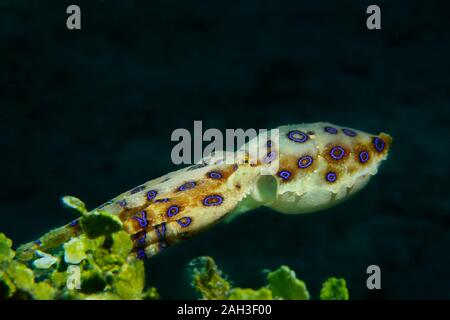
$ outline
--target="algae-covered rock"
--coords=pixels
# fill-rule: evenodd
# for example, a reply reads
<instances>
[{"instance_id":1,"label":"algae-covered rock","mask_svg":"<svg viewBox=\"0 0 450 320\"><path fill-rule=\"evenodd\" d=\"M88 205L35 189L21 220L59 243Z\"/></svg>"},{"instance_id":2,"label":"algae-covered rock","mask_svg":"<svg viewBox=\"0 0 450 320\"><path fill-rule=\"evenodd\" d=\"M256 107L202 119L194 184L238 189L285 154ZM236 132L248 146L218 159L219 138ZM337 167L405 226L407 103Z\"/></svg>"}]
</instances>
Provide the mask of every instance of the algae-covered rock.
<instances>
[{"instance_id":1,"label":"algae-covered rock","mask_svg":"<svg viewBox=\"0 0 450 320\"><path fill-rule=\"evenodd\" d=\"M38 269L48 269L58 262L58 258L55 257L49 254L43 252L39 250L34 251L39 258L33 261L33 266Z\"/></svg>"},{"instance_id":2,"label":"algae-covered rock","mask_svg":"<svg viewBox=\"0 0 450 320\"><path fill-rule=\"evenodd\" d=\"M74 238L64 244L64 259L66 263L73 264L78 264L83 260L87 258L86 251L87 248L84 237L80 237L78 238Z\"/></svg>"},{"instance_id":3,"label":"algae-covered rock","mask_svg":"<svg viewBox=\"0 0 450 320\"><path fill-rule=\"evenodd\" d=\"M81 227L85 234L88 238L93 239L116 232L122 229L122 223L118 217L110 214L104 211L98 210L94 210L94 211L86 215L81 218L80 223Z\"/></svg>"},{"instance_id":4,"label":"algae-covered rock","mask_svg":"<svg viewBox=\"0 0 450 320\"><path fill-rule=\"evenodd\" d=\"M230 292L231 286L229 282L222 277L222 271L217 266L211 257L200 257L191 261L188 266L188 270L190 271L192 278L192 286L202 295L203 299L226 299Z\"/></svg>"},{"instance_id":5,"label":"algae-covered rock","mask_svg":"<svg viewBox=\"0 0 450 320\"><path fill-rule=\"evenodd\" d=\"M16 291L20 291L29 295L29 297L33 299L40 300L53 299L57 291L48 283L44 282L40 282L36 283L34 274L32 270L28 268L24 265L16 261L12 261L8 266L3 277L4 279L6 274L14 285L14 291L11 293L16 293Z\"/></svg>"},{"instance_id":6,"label":"algae-covered rock","mask_svg":"<svg viewBox=\"0 0 450 320\"><path fill-rule=\"evenodd\" d=\"M129 255L133 247L133 243L128 233L124 231L115 232L112 236L113 243L111 248L111 252L116 255L119 259L122 259L122 261L125 261Z\"/></svg>"},{"instance_id":7,"label":"algae-covered rock","mask_svg":"<svg viewBox=\"0 0 450 320\"><path fill-rule=\"evenodd\" d=\"M124 299L130 300L131 299L140 299L144 288L145 282L145 278L144 265L142 260L132 259L130 262L123 265L118 275L114 279L113 285L113 289L117 295Z\"/></svg>"},{"instance_id":8,"label":"algae-covered rock","mask_svg":"<svg viewBox=\"0 0 450 320\"><path fill-rule=\"evenodd\" d=\"M102 292L105 288L106 284L105 275L98 269L90 269L92 270L87 270L83 272L82 271L81 280L81 292L86 293L91 293Z\"/></svg>"},{"instance_id":9,"label":"algae-covered rock","mask_svg":"<svg viewBox=\"0 0 450 320\"><path fill-rule=\"evenodd\" d=\"M272 293L268 288L261 288L258 290L251 289L247 288L246 289L238 288L233 288L228 298L230 300L273 300Z\"/></svg>"},{"instance_id":10,"label":"algae-covered rock","mask_svg":"<svg viewBox=\"0 0 450 320\"><path fill-rule=\"evenodd\" d=\"M156 299L160 296L155 288L150 288L144 292L145 282L144 262L136 259L132 254L133 244L129 234L122 229L122 224L119 218L102 211L96 210L89 212L83 202L76 198L68 196L63 198L63 203L68 207L81 214L81 218L76 223L49 231L37 241L28 243L19 247L20 254L15 257L15 252L11 248L13 242L0 233L0 298L27 299L101 299L105 300L118 299Z\"/></svg>"},{"instance_id":11,"label":"algae-covered rock","mask_svg":"<svg viewBox=\"0 0 450 320\"><path fill-rule=\"evenodd\" d=\"M3 233L0 233L0 263L9 261L14 258L15 254L13 250L11 249L12 245L12 241L6 237Z\"/></svg>"},{"instance_id":12,"label":"algae-covered rock","mask_svg":"<svg viewBox=\"0 0 450 320\"><path fill-rule=\"evenodd\" d=\"M122 298L116 294L115 294L111 292L99 292L101 293L97 293L88 295L82 297L83 300L121 300Z\"/></svg>"},{"instance_id":13,"label":"algae-covered rock","mask_svg":"<svg viewBox=\"0 0 450 320\"><path fill-rule=\"evenodd\" d=\"M4 271L0 270L0 300L5 299L12 297L16 290L16 287L13 282L8 275Z\"/></svg>"},{"instance_id":14,"label":"algae-covered rock","mask_svg":"<svg viewBox=\"0 0 450 320\"><path fill-rule=\"evenodd\" d=\"M156 287L151 287L150 288L143 292L141 296L143 300L155 300L160 299L160 295Z\"/></svg>"},{"instance_id":15,"label":"algae-covered rock","mask_svg":"<svg viewBox=\"0 0 450 320\"><path fill-rule=\"evenodd\" d=\"M32 292L34 285L34 275L32 270L28 268L24 265L16 261L12 261L7 267L6 272L13 281L16 287L26 292Z\"/></svg>"},{"instance_id":16,"label":"algae-covered rock","mask_svg":"<svg viewBox=\"0 0 450 320\"><path fill-rule=\"evenodd\" d=\"M77 198L73 196L65 196L61 198L61 200L62 204L67 208L73 211L82 215L87 215L88 211L84 202Z\"/></svg>"},{"instance_id":17,"label":"algae-covered rock","mask_svg":"<svg viewBox=\"0 0 450 320\"><path fill-rule=\"evenodd\" d=\"M268 278L268 287L272 292L274 298L284 299L301 300L308 300L310 296L305 284L302 280L297 279L295 272L286 266L281 266L280 268L274 271L268 273L267 280Z\"/></svg>"},{"instance_id":18,"label":"algae-covered rock","mask_svg":"<svg viewBox=\"0 0 450 320\"><path fill-rule=\"evenodd\" d=\"M67 276L68 276L66 271L54 271L54 272L50 274L49 278L54 288L59 289L64 289L64 288L67 284Z\"/></svg>"},{"instance_id":19,"label":"algae-covered rock","mask_svg":"<svg viewBox=\"0 0 450 320\"><path fill-rule=\"evenodd\" d=\"M230 282L222 276L222 272L217 266L212 258L207 256L197 258L191 261L188 266L188 270L191 274L192 280L192 285L201 296L204 299L254 300L286 299L295 300L310 300L310 295L304 282L296 277L295 272L286 266L282 266L274 271L269 271L267 275L267 284L263 287L259 289L233 287ZM348 293L345 286L345 281L341 279L330 278L324 285L323 293L321 293L321 298L325 297L337 299L343 299L348 298Z\"/></svg>"},{"instance_id":20,"label":"algae-covered rock","mask_svg":"<svg viewBox=\"0 0 450 320\"><path fill-rule=\"evenodd\" d=\"M52 287L49 283L43 282L38 282L34 287L32 291L32 295L34 299L39 300L50 300L54 298L57 292L57 290Z\"/></svg>"},{"instance_id":21,"label":"algae-covered rock","mask_svg":"<svg viewBox=\"0 0 450 320\"><path fill-rule=\"evenodd\" d=\"M93 300L142 299L160 299L159 293L154 287L144 291L145 283L144 261L135 258L132 241L129 234L122 229L122 224L119 218L101 210L88 211L81 200L69 196L63 198L63 204L81 214L81 218L76 223L49 231L37 241L20 246L16 254L12 248L12 242L4 234L0 233L0 299L84 299ZM224 277L212 258L207 256L194 259L188 266L192 279L192 284L204 299L258 300L273 299L309 299L310 297L304 282L297 278L294 271L285 266L268 273L266 286L257 289L233 287L229 280ZM320 295L321 300L346 300L349 296L344 279L329 278L323 285Z\"/></svg>"},{"instance_id":22,"label":"algae-covered rock","mask_svg":"<svg viewBox=\"0 0 450 320\"><path fill-rule=\"evenodd\" d=\"M349 300L349 295L345 279L332 277L326 280L323 284L320 293L320 300Z\"/></svg>"}]
</instances>

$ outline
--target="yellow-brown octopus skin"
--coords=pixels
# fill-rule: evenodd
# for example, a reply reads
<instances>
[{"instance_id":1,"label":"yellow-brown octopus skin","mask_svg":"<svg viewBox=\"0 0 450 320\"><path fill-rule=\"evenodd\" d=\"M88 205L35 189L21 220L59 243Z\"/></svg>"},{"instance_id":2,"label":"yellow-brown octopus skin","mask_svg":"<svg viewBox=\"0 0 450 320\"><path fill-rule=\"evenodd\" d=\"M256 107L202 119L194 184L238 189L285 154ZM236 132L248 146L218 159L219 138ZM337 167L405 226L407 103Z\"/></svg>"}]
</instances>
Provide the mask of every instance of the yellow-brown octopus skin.
<instances>
[{"instance_id":1,"label":"yellow-brown octopus skin","mask_svg":"<svg viewBox=\"0 0 450 320\"><path fill-rule=\"evenodd\" d=\"M392 141L391 137L384 133L376 135L323 122L318 123L282 126L269 132L268 137L276 136L277 139L264 141L270 160L250 163L246 151L251 146L261 146L261 141L258 137L250 141L239 150L232 154L240 160L234 163L215 161L213 156L199 164L182 169L145 183L122 194L98 208L118 216L133 239L135 255L139 258L152 257L164 248L189 237L223 220L264 205L278 212L298 214L317 211L336 205L364 187L372 176L376 174L380 163L387 158ZM277 161L277 168L271 173L265 170L273 161Z\"/></svg>"}]
</instances>

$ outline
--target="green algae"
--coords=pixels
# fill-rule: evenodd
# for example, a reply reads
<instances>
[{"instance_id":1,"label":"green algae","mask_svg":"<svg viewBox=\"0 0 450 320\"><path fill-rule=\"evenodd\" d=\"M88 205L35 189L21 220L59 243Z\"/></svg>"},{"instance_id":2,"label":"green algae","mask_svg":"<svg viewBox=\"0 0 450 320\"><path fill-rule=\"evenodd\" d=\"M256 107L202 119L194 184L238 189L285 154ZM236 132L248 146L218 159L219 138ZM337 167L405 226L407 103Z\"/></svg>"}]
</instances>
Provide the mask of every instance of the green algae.
<instances>
[{"instance_id":1,"label":"green algae","mask_svg":"<svg viewBox=\"0 0 450 320\"><path fill-rule=\"evenodd\" d=\"M231 288L231 284L222 276L222 272L211 257L200 257L191 261L188 266L188 272L191 273L192 280L191 285L199 292L203 299L214 300L222 300L227 298L230 293Z\"/></svg>"},{"instance_id":2,"label":"green algae","mask_svg":"<svg viewBox=\"0 0 450 320\"><path fill-rule=\"evenodd\" d=\"M152 300L161 298L156 287L146 287L144 262L132 255L133 243L128 233L123 230L121 221L117 217L100 210L88 211L84 203L76 198L68 196L63 198L64 205L80 215L75 228L62 227L50 231L39 239L37 243L28 243L19 247L16 253L12 248L12 241L0 232L0 299L31 299L40 300L63 299L103 300ZM212 257L204 256L192 260L187 267L191 278L191 284L202 299L225 300L263 300L280 299L307 300L311 298L304 281L298 279L295 272L285 265L275 270L266 272L266 284L257 289L236 287L222 272ZM320 294L320 300L347 300L349 296L344 279L329 278L323 284Z\"/></svg>"},{"instance_id":3,"label":"green algae","mask_svg":"<svg viewBox=\"0 0 450 320\"><path fill-rule=\"evenodd\" d=\"M86 249L87 249L87 245L85 240L84 237L79 237L77 238L73 238L63 245L64 249L64 260L66 263L73 264L78 264L83 260L87 258Z\"/></svg>"},{"instance_id":4,"label":"green algae","mask_svg":"<svg viewBox=\"0 0 450 320\"><path fill-rule=\"evenodd\" d=\"M0 298L48 300L53 299L154 299L160 297L154 287L144 291L145 281L144 262L130 256L132 244L125 231L120 231L111 237L112 241L105 249L105 237L94 240L89 239L83 235L72 239L61 247L61 252L56 253L64 259L59 259L50 255L41 253L41 258L35 259L40 263L31 263L31 268L19 261L13 259L14 255L12 249L4 250L10 248L11 242L1 234L3 248L0 272ZM78 274L78 278L75 283L79 282L79 287L69 285L70 278ZM46 259L56 259L51 263L44 262L46 273L42 273L42 256ZM103 255L93 254L102 251Z\"/></svg>"},{"instance_id":5,"label":"green algae","mask_svg":"<svg viewBox=\"0 0 450 320\"><path fill-rule=\"evenodd\" d=\"M14 251L11 249L12 245L12 241L6 237L3 233L0 233L0 263L10 261L15 255Z\"/></svg>"},{"instance_id":6,"label":"green algae","mask_svg":"<svg viewBox=\"0 0 450 320\"><path fill-rule=\"evenodd\" d=\"M39 250L34 251L39 258L33 261L33 266L38 269L48 269L56 263L57 263L59 259L51 255L46 253Z\"/></svg>"},{"instance_id":7,"label":"green algae","mask_svg":"<svg viewBox=\"0 0 450 320\"><path fill-rule=\"evenodd\" d=\"M84 202L77 198L72 196L65 196L61 198L61 201L64 207L68 209L72 210L76 213L80 214L83 216L87 215L89 213Z\"/></svg>"},{"instance_id":8,"label":"green algae","mask_svg":"<svg viewBox=\"0 0 450 320\"><path fill-rule=\"evenodd\" d=\"M305 284L302 280L297 279L294 271L290 269L286 266L281 266L280 268L274 271L268 273L267 277L268 283L268 287L272 292L274 298L290 300L308 300L310 296Z\"/></svg>"},{"instance_id":9,"label":"green algae","mask_svg":"<svg viewBox=\"0 0 450 320\"><path fill-rule=\"evenodd\" d=\"M266 285L258 289L234 287L232 283L226 278L211 257L199 257L189 263L187 269L191 276L192 280L191 284L198 293L202 299L239 300L270 300L274 299L285 300L310 300L311 298L306 286L305 282L297 278L296 273L287 266L282 266L275 270L267 272L266 281ZM330 278L324 282L320 297L321 300L348 300L348 292L344 279Z\"/></svg>"},{"instance_id":10,"label":"green algae","mask_svg":"<svg viewBox=\"0 0 450 320\"><path fill-rule=\"evenodd\" d=\"M83 202L76 198L67 196L62 199L65 206L80 214L79 223L82 232L74 232L71 228L63 227L52 230L39 239L39 243L29 243L19 247L17 257L12 247L12 241L0 232L0 298L11 299L88 299L100 299L104 300L115 299L156 299L160 297L155 287L145 289L145 277L144 262L135 258L132 254L133 244L128 233L122 230L122 224L118 218L105 212L96 210L92 212L88 212Z\"/></svg>"},{"instance_id":11,"label":"green algae","mask_svg":"<svg viewBox=\"0 0 450 320\"><path fill-rule=\"evenodd\" d=\"M122 224L119 218L115 216L111 215L104 211L96 210L91 213L87 215L80 219L80 223L81 227L88 238L93 239L103 236L111 234L118 231L122 229Z\"/></svg>"},{"instance_id":12,"label":"green algae","mask_svg":"<svg viewBox=\"0 0 450 320\"><path fill-rule=\"evenodd\" d=\"M323 284L320 293L320 300L349 300L349 295L345 279L332 277L326 280Z\"/></svg>"},{"instance_id":13,"label":"green algae","mask_svg":"<svg viewBox=\"0 0 450 320\"><path fill-rule=\"evenodd\" d=\"M248 288L233 288L230 293L228 297L227 296L228 300L272 300L273 298L272 291L266 288L261 288L257 290L252 289Z\"/></svg>"}]
</instances>

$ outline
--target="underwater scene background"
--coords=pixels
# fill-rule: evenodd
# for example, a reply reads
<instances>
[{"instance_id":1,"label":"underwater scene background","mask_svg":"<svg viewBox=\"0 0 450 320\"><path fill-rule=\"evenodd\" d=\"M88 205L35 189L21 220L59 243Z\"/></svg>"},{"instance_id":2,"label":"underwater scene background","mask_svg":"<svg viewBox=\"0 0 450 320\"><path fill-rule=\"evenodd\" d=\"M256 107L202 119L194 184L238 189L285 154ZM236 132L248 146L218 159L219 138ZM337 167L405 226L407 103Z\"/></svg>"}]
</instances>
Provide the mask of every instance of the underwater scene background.
<instances>
[{"instance_id":1,"label":"underwater scene background","mask_svg":"<svg viewBox=\"0 0 450 320\"><path fill-rule=\"evenodd\" d=\"M288 265L306 282L311 293L317 295L322 282L331 275L346 278L351 299L410 299L450 298L450 207L449 199L450 41L450 3L444 0L422 1L251 1L158 1L105 0L101 1L0 1L0 141L1 145L0 228L16 245L33 240L52 228L69 222L74 217L61 207L60 197L69 194L82 198L91 209L136 185L180 168L171 163L171 132L177 128L193 129L193 120L202 120L204 128L272 128L285 124L324 121L376 133L383 131L393 136L394 142L389 158L366 188L351 200L325 211L307 215L283 215L264 208L252 211L227 224L221 224L146 261L147 283L158 288L163 299L196 298L185 271L187 263L198 256L209 255L236 284L243 287L260 287L264 282L263 270ZM65 25L68 4L78 4L82 11L82 30L69 32ZM380 5L382 14L382 29L371 31L366 28L366 7L371 4ZM373 264L380 265L382 290L367 290L366 267Z\"/></svg>"}]
</instances>

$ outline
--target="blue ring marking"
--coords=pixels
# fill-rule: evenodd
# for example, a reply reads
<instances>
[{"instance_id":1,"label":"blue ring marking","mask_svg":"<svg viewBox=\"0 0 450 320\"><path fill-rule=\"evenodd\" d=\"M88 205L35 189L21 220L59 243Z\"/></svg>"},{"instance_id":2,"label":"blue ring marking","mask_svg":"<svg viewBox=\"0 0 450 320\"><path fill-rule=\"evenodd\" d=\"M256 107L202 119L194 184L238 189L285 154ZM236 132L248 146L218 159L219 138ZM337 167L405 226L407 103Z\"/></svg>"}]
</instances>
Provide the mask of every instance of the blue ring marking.
<instances>
[{"instance_id":1,"label":"blue ring marking","mask_svg":"<svg viewBox=\"0 0 450 320\"><path fill-rule=\"evenodd\" d=\"M324 126L324 131L331 134L337 134L338 132L339 131L335 128L330 126L326 126L325 128Z\"/></svg>"},{"instance_id":2,"label":"blue ring marking","mask_svg":"<svg viewBox=\"0 0 450 320\"><path fill-rule=\"evenodd\" d=\"M35 240L34 243L38 246L39 246L43 243L42 242L39 238L38 240Z\"/></svg>"},{"instance_id":3,"label":"blue ring marking","mask_svg":"<svg viewBox=\"0 0 450 320\"><path fill-rule=\"evenodd\" d=\"M326 175L326 180L331 183L335 182L337 180L337 176L335 172L328 172Z\"/></svg>"},{"instance_id":4,"label":"blue ring marking","mask_svg":"<svg viewBox=\"0 0 450 320\"><path fill-rule=\"evenodd\" d=\"M223 199L224 198L218 195L209 195L203 200L203 204L206 206L217 206L223 203Z\"/></svg>"},{"instance_id":5,"label":"blue ring marking","mask_svg":"<svg viewBox=\"0 0 450 320\"><path fill-rule=\"evenodd\" d=\"M158 239L163 240L165 239L166 229L166 223L164 222L159 225L155 227ZM160 227L161 229L161 230L159 229Z\"/></svg>"},{"instance_id":6,"label":"blue ring marking","mask_svg":"<svg viewBox=\"0 0 450 320\"><path fill-rule=\"evenodd\" d=\"M139 249L137 252L137 258L141 260L143 260L147 258L146 254L144 249Z\"/></svg>"},{"instance_id":7,"label":"blue ring marking","mask_svg":"<svg viewBox=\"0 0 450 320\"><path fill-rule=\"evenodd\" d=\"M155 190L151 190L147 192L147 198L150 202L152 200L157 196L158 192Z\"/></svg>"},{"instance_id":8,"label":"blue ring marking","mask_svg":"<svg viewBox=\"0 0 450 320\"><path fill-rule=\"evenodd\" d=\"M193 188L197 185L196 184L194 181L189 181L191 182L187 182L182 185L177 189L180 191L185 191Z\"/></svg>"},{"instance_id":9,"label":"blue ring marking","mask_svg":"<svg viewBox=\"0 0 450 320\"><path fill-rule=\"evenodd\" d=\"M268 140L266 144L267 147L270 148L272 147L272 141L270 140Z\"/></svg>"},{"instance_id":10,"label":"blue ring marking","mask_svg":"<svg viewBox=\"0 0 450 320\"><path fill-rule=\"evenodd\" d=\"M148 235L144 232L142 236L140 237L138 241L138 245L140 245L144 246L145 245L146 235Z\"/></svg>"},{"instance_id":11,"label":"blue ring marking","mask_svg":"<svg viewBox=\"0 0 450 320\"><path fill-rule=\"evenodd\" d=\"M190 217L184 217L178 220L177 219L177 223L182 227L186 227L189 226L192 220Z\"/></svg>"},{"instance_id":12,"label":"blue ring marking","mask_svg":"<svg viewBox=\"0 0 450 320\"><path fill-rule=\"evenodd\" d=\"M345 154L345 151L343 147L339 146L334 146L330 151L330 155L333 159L338 160L339 160L343 158ZM340 154L336 155L335 153L336 151L340 151Z\"/></svg>"},{"instance_id":13,"label":"blue ring marking","mask_svg":"<svg viewBox=\"0 0 450 320\"><path fill-rule=\"evenodd\" d=\"M373 141L373 144L375 148L378 152L382 152L383 151L385 147L385 143L384 140L378 137L375 137Z\"/></svg>"},{"instance_id":14,"label":"blue ring marking","mask_svg":"<svg viewBox=\"0 0 450 320\"><path fill-rule=\"evenodd\" d=\"M365 163L369 160L370 156L368 152L366 151L361 151L358 156L361 163Z\"/></svg>"},{"instance_id":15,"label":"blue ring marking","mask_svg":"<svg viewBox=\"0 0 450 320\"><path fill-rule=\"evenodd\" d=\"M120 200L118 203L119 206L123 208L125 208L127 204L126 200Z\"/></svg>"},{"instance_id":16,"label":"blue ring marking","mask_svg":"<svg viewBox=\"0 0 450 320\"><path fill-rule=\"evenodd\" d=\"M175 205L170 207L167 210L167 216L170 217L171 217L179 213L180 210L178 206Z\"/></svg>"},{"instance_id":17,"label":"blue ring marking","mask_svg":"<svg viewBox=\"0 0 450 320\"><path fill-rule=\"evenodd\" d=\"M300 157L298 161L298 167L302 169L303 169L307 168L312 165L313 162L313 158L311 156L307 155ZM306 164L305 162L306 160Z\"/></svg>"},{"instance_id":18,"label":"blue ring marking","mask_svg":"<svg viewBox=\"0 0 450 320\"><path fill-rule=\"evenodd\" d=\"M353 130L344 128L343 130L342 128L343 133L348 136L350 137L354 137L357 136L357 133L354 131Z\"/></svg>"},{"instance_id":19,"label":"blue ring marking","mask_svg":"<svg viewBox=\"0 0 450 320\"><path fill-rule=\"evenodd\" d=\"M278 176L284 180L288 180L290 178L291 174L292 173L286 170L283 170L279 172L278 175Z\"/></svg>"},{"instance_id":20,"label":"blue ring marking","mask_svg":"<svg viewBox=\"0 0 450 320\"><path fill-rule=\"evenodd\" d=\"M211 171L213 172L209 172L208 175L210 178L215 179L220 179L222 178L222 174L221 173L216 171Z\"/></svg>"},{"instance_id":21,"label":"blue ring marking","mask_svg":"<svg viewBox=\"0 0 450 320\"><path fill-rule=\"evenodd\" d=\"M288 138L293 141L298 143L302 143L306 142L309 138L307 134L298 130L293 130L288 133ZM295 136L301 136L300 138Z\"/></svg>"},{"instance_id":22,"label":"blue ring marking","mask_svg":"<svg viewBox=\"0 0 450 320\"><path fill-rule=\"evenodd\" d=\"M141 211L141 217L135 216L133 216L133 220L134 218L137 222L138 220L139 225L144 228L147 227L148 223L147 218L147 214L145 210Z\"/></svg>"},{"instance_id":23,"label":"blue ring marking","mask_svg":"<svg viewBox=\"0 0 450 320\"><path fill-rule=\"evenodd\" d=\"M270 151L270 152L266 154L263 160L264 163L271 163L276 157L276 153L274 151Z\"/></svg>"},{"instance_id":24,"label":"blue ring marking","mask_svg":"<svg viewBox=\"0 0 450 320\"><path fill-rule=\"evenodd\" d=\"M139 192L145 189L145 185L140 185L142 186L139 186L135 188L130 191L130 194L134 194Z\"/></svg>"},{"instance_id":25,"label":"blue ring marking","mask_svg":"<svg viewBox=\"0 0 450 320\"><path fill-rule=\"evenodd\" d=\"M73 220L75 221L70 222L69 226L73 227L78 225L79 221L77 220Z\"/></svg>"}]
</instances>

